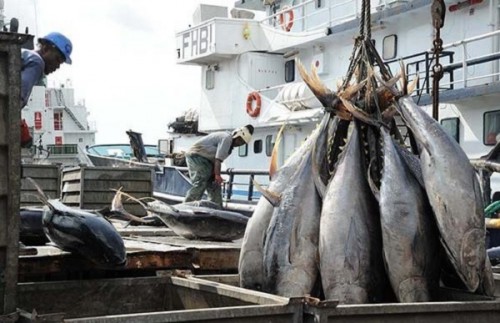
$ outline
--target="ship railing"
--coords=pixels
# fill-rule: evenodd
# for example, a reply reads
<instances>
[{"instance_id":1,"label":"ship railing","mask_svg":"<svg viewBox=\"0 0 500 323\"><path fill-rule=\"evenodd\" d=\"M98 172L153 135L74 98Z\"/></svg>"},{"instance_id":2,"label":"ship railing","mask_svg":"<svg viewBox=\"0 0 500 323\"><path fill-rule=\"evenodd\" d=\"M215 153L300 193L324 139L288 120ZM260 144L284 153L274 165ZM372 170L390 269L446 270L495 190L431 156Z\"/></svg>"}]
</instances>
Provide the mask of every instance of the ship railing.
<instances>
[{"instance_id":1,"label":"ship railing","mask_svg":"<svg viewBox=\"0 0 500 323\"><path fill-rule=\"evenodd\" d=\"M353 0L349 0L338 3L327 2L330 4L322 8L317 6L322 2L317 0L310 0L291 6L286 6L282 7L275 13L260 21L260 23L266 25L279 29L283 29L283 27L280 23L280 16L284 15L286 21L289 10L293 10L294 14L293 25L293 32L305 32L314 31L322 28L329 27L357 18L359 15L360 9L360 5L359 1ZM341 7L347 8L339 11L346 13L342 15L335 15L335 10ZM314 16L323 16L326 14L328 19L320 19L314 20Z\"/></svg>"},{"instance_id":2,"label":"ship railing","mask_svg":"<svg viewBox=\"0 0 500 323\"><path fill-rule=\"evenodd\" d=\"M496 39L494 38L500 35L500 30L498 30L477 36L468 38L457 42L443 45L443 49L458 48L461 54L461 61L444 67L444 71L462 69L462 78L457 80L452 81L448 84L457 84L462 83L463 87L468 87L470 81L474 85L478 85L471 81L487 79L484 83L488 83L492 81L497 81L500 74L498 66L498 59L500 59L500 49L486 54L482 53L476 56L470 57L469 46L484 39L492 40L488 45L494 46ZM469 67L490 62L495 62L496 64L492 66L488 73L472 77L469 74Z\"/></svg>"},{"instance_id":3,"label":"ship railing","mask_svg":"<svg viewBox=\"0 0 500 323\"><path fill-rule=\"evenodd\" d=\"M284 26L280 24L280 16L283 15L286 21L289 10L293 10L294 16L292 32L310 32L337 25L359 18L361 14L361 0L348 0L340 2L317 0L310 0L291 6L281 6L278 11L268 16L260 21L261 24L270 26L276 29L284 29ZM378 11L384 8L405 3L408 1L388 0L380 0L371 4L372 12Z\"/></svg>"},{"instance_id":4,"label":"ship railing","mask_svg":"<svg viewBox=\"0 0 500 323\"><path fill-rule=\"evenodd\" d=\"M444 77L440 83L440 90L442 91L486 84L499 80L500 71L498 66L500 57L500 50L488 52L479 52L472 55L468 49L475 43L482 40L492 40L487 46L475 46L474 49L479 48L491 48L496 41L494 38L500 36L500 30L499 30L444 45L442 53L440 55L440 62L443 67ZM435 62L432 50L426 51L396 59L385 61L386 66L390 67L394 71L399 69L399 61L403 61L406 65L406 72L409 79L418 77L417 88L415 94L419 95L431 93L432 85L432 69ZM470 69L474 66L478 66L476 70ZM489 67L485 64L492 64ZM462 73L457 73L460 69ZM457 75L462 77L457 79Z\"/></svg>"},{"instance_id":5,"label":"ship railing","mask_svg":"<svg viewBox=\"0 0 500 323\"><path fill-rule=\"evenodd\" d=\"M268 186L269 180L269 172L265 170L239 169L229 168L225 170L221 170L221 175L228 179L224 181L222 187L222 192L223 198L226 202L230 202L234 201L251 203L253 204L260 198L261 194L256 190L254 182L255 181L260 185L265 188ZM166 167L175 169L183 174L188 178L189 178L187 167L173 166L166 166ZM240 194L237 194L236 189L239 191L245 192L245 197L239 199L235 196L244 196Z\"/></svg>"},{"instance_id":6,"label":"ship railing","mask_svg":"<svg viewBox=\"0 0 500 323\"><path fill-rule=\"evenodd\" d=\"M74 155L78 154L78 145L76 144L63 144L61 145L47 145L47 149L50 153L52 155Z\"/></svg>"},{"instance_id":7,"label":"ship railing","mask_svg":"<svg viewBox=\"0 0 500 323\"><path fill-rule=\"evenodd\" d=\"M234 195L233 193L235 186L243 188L247 188L246 190L247 194L245 199L250 202L257 200L260 195L257 195L255 190L254 183L256 177L261 178L267 182L269 176L269 172L264 170L241 170L230 168L221 173L229 176L229 180L224 183L223 192L223 196L228 202L232 199ZM245 177L248 179L245 181L236 181L236 178L240 178ZM263 181L260 181L261 184Z\"/></svg>"}]
</instances>

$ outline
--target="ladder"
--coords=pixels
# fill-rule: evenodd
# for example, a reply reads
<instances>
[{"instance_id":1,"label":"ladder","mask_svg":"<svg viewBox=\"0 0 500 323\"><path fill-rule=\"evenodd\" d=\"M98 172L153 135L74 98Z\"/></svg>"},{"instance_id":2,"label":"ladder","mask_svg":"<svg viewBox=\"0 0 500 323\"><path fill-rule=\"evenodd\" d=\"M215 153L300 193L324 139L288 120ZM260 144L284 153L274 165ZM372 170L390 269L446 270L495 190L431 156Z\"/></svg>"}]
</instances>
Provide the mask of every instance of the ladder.
<instances>
[{"instance_id":1,"label":"ladder","mask_svg":"<svg viewBox=\"0 0 500 323\"><path fill-rule=\"evenodd\" d=\"M71 109L66 105L63 93L61 89L54 89L58 106L62 106L64 110L70 117L78 127L81 131L86 129L85 127L78 119Z\"/></svg>"}]
</instances>

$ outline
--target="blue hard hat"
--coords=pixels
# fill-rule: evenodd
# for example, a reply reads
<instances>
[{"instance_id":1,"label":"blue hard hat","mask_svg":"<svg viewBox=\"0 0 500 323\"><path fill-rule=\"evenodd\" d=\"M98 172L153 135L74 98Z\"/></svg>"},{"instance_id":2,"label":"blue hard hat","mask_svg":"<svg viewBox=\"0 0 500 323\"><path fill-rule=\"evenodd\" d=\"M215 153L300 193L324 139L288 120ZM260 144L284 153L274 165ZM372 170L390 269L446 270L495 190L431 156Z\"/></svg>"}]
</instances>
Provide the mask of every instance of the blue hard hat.
<instances>
[{"instance_id":1,"label":"blue hard hat","mask_svg":"<svg viewBox=\"0 0 500 323\"><path fill-rule=\"evenodd\" d=\"M48 41L57 47L65 57L65 61L68 65L72 63L72 61L70 57L72 50L72 46L73 48L71 41L65 36L60 33L56 32L53 32L48 34L44 37L40 38L40 40Z\"/></svg>"}]
</instances>

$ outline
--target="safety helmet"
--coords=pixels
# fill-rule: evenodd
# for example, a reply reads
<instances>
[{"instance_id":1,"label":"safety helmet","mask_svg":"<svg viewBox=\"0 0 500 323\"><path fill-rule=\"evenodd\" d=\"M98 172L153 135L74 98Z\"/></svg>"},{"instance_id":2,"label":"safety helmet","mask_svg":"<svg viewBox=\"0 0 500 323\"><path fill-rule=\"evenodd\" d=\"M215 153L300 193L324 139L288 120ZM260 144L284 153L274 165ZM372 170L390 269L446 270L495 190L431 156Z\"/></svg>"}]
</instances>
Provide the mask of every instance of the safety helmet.
<instances>
[{"instance_id":1,"label":"safety helmet","mask_svg":"<svg viewBox=\"0 0 500 323\"><path fill-rule=\"evenodd\" d=\"M60 33L56 32L53 32L48 34L44 37L40 38L40 40L44 41L49 42L59 49L62 54L63 54L65 58L65 63L69 64L73 63L70 57L72 50L72 46L73 48L71 41L65 36Z\"/></svg>"},{"instance_id":2,"label":"safety helmet","mask_svg":"<svg viewBox=\"0 0 500 323\"><path fill-rule=\"evenodd\" d=\"M243 127L235 129L232 133L232 138L234 139L240 137L248 144L250 141L252 137L253 131L254 129L252 125L248 125Z\"/></svg>"}]
</instances>

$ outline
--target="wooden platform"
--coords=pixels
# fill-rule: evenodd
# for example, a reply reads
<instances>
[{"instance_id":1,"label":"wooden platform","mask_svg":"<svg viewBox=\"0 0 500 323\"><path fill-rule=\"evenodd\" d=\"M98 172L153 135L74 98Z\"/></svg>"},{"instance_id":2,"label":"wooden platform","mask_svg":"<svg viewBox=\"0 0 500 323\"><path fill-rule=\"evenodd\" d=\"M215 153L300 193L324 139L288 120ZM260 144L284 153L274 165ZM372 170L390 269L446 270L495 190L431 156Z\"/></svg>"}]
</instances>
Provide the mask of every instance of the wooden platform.
<instances>
[{"instance_id":1,"label":"wooden platform","mask_svg":"<svg viewBox=\"0 0 500 323\"><path fill-rule=\"evenodd\" d=\"M63 251L52 245L29 247L30 253L19 256L19 281L36 281L66 279L99 278L138 276L148 276L158 270L180 269L189 270L195 273L237 273L241 241L231 242L216 242L210 241L188 240L176 235L168 228L139 226L118 229L124 240L127 251L127 264L125 268L117 270L108 270L96 269L94 265L80 256Z\"/></svg>"}]
</instances>

